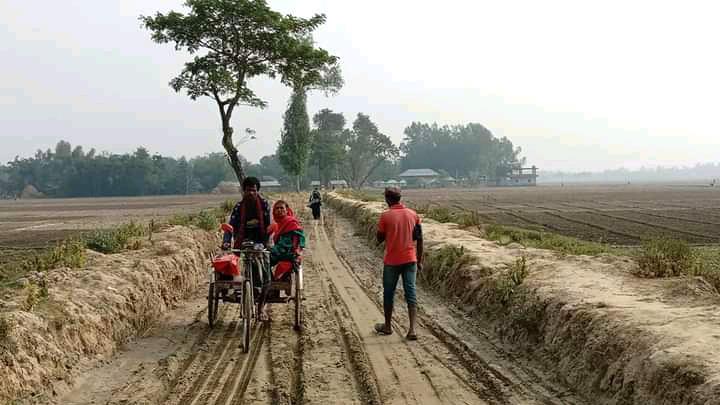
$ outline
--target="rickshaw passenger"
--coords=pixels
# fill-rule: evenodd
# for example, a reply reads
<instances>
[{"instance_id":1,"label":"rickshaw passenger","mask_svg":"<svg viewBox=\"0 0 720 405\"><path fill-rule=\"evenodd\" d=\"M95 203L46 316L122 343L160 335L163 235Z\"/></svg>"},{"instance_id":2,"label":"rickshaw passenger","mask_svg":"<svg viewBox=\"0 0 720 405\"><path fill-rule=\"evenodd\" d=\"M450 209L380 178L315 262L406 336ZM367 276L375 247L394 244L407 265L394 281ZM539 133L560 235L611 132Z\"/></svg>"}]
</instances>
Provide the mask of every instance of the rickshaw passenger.
<instances>
[{"instance_id":1,"label":"rickshaw passenger","mask_svg":"<svg viewBox=\"0 0 720 405\"><path fill-rule=\"evenodd\" d=\"M305 246L305 236L301 225L299 221L295 216L292 210L285 201L279 200L273 206L273 217L274 221L269 230L273 237L274 246L271 248L270 259L271 267L275 266L273 273L273 279L278 280L283 280L289 277L292 268L293 262L300 262L302 250Z\"/></svg>"}]
</instances>

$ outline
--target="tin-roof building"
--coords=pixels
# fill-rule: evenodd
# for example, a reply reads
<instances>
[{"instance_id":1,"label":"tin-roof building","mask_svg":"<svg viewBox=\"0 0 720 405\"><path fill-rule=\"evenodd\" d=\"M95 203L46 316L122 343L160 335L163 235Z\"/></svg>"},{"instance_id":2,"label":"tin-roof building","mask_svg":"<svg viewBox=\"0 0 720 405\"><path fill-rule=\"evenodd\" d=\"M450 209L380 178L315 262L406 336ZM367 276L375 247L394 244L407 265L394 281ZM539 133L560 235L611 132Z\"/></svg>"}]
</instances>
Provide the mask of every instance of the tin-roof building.
<instances>
[{"instance_id":1,"label":"tin-roof building","mask_svg":"<svg viewBox=\"0 0 720 405\"><path fill-rule=\"evenodd\" d=\"M399 177L405 181L409 185L419 186L423 187L436 181L440 176L440 174L433 170L428 168L422 169L409 169L400 174Z\"/></svg>"}]
</instances>

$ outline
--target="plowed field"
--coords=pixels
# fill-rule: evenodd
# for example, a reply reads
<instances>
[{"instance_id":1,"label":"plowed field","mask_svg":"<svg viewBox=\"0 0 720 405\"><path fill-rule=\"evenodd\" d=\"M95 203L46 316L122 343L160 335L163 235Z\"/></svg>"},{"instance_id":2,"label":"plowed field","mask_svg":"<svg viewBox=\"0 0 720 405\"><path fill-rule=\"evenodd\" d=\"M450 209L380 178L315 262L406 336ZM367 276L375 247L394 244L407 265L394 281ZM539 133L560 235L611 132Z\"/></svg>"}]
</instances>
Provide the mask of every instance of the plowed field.
<instances>
[{"instance_id":1,"label":"plowed field","mask_svg":"<svg viewBox=\"0 0 720 405\"><path fill-rule=\"evenodd\" d=\"M440 189L404 190L405 199L416 206L444 206L456 210L468 210L477 212L485 222L533 229L544 230L595 242L602 242L620 245L636 245L645 239L662 236L684 240L695 245L711 245L720 243L720 188L697 186L667 185L624 185L620 186L545 186L529 188Z\"/></svg>"}]
</instances>

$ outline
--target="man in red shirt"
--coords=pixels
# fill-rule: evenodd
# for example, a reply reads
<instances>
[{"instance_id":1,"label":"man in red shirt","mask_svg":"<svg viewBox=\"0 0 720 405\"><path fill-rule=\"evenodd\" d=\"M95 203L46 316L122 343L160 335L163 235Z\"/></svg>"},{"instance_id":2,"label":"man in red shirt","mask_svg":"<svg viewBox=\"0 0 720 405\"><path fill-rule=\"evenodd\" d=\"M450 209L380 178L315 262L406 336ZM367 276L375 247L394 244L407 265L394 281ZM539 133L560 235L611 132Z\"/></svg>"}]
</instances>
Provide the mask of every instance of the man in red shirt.
<instances>
[{"instance_id":1,"label":"man in red shirt","mask_svg":"<svg viewBox=\"0 0 720 405\"><path fill-rule=\"evenodd\" d=\"M402 276L404 293L407 304L410 324L407 336L407 340L418 340L415 329L417 313L416 288L416 278L417 272L422 270L423 242L420 219L416 212L400 203L401 197L401 192L397 187L385 188L385 199L390 209L381 214L376 235L379 243L385 242L385 249L383 279L384 312L385 322L376 324L375 329L378 334L385 335L392 335L392 316L395 290L400 277Z\"/></svg>"}]
</instances>

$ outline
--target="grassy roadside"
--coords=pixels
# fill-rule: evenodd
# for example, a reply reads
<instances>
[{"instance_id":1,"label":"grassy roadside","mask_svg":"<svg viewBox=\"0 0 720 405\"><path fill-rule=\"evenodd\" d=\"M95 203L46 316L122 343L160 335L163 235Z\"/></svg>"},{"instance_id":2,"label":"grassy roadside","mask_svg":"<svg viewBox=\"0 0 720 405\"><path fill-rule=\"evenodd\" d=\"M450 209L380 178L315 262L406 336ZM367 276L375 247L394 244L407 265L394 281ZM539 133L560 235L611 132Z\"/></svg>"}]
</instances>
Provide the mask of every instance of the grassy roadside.
<instances>
[{"instance_id":1,"label":"grassy roadside","mask_svg":"<svg viewBox=\"0 0 720 405\"><path fill-rule=\"evenodd\" d=\"M121 224L111 228L94 230L59 242L55 245L46 249L21 251L17 255L17 260L6 263L0 266L0 289L21 287L17 282L31 272L44 272L58 267L80 268L85 264L87 249L106 254L111 254L131 250L136 250L141 247L140 238L146 237L152 240L152 233L159 231L170 225L193 226L209 231L218 229L221 222L225 220L235 204L233 200L226 200L218 207L203 210L197 213L189 214L178 214L164 221L156 221L152 220L147 224L132 222Z\"/></svg>"},{"instance_id":2,"label":"grassy roadside","mask_svg":"<svg viewBox=\"0 0 720 405\"><path fill-rule=\"evenodd\" d=\"M607 244L592 242L549 232L525 229L484 222L482 217L474 211L449 208L447 207L426 205L412 207L425 217L444 223L453 223L470 230L476 230L481 237L494 241L502 245L517 244L527 247L551 250L564 255L588 255L593 256L604 254L633 257L639 265L635 275L639 277L654 278L684 276L701 276L720 292L720 247L700 247L694 248L684 241L659 238L647 240L639 247L618 247ZM362 190L341 190L336 192L347 198L370 202L383 202L382 193Z\"/></svg>"}]
</instances>

